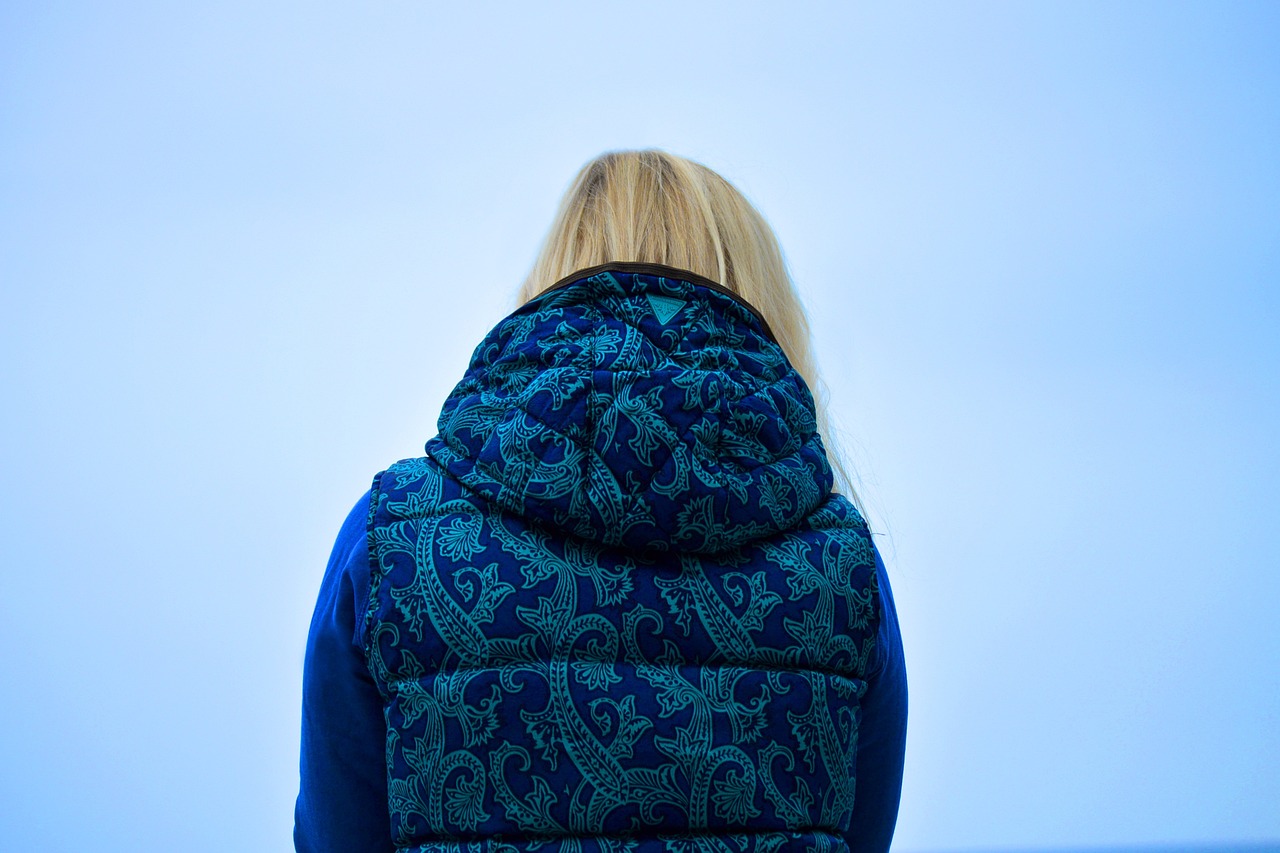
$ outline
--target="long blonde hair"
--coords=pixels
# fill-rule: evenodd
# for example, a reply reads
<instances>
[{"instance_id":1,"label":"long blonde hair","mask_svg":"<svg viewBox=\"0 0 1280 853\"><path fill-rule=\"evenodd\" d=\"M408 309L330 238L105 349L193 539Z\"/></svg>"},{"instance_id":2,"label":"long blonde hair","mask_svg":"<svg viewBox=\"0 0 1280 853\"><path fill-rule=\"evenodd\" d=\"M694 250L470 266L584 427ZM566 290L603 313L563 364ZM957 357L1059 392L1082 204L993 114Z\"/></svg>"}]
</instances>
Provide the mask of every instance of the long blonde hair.
<instances>
[{"instance_id":1,"label":"long blonde hair","mask_svg":"<svg viewBox=\"0 0 1280 853\"><path fill-rule=\"evenodd\" d=\"M578 270L614 261L655 263L685 269L717 282L743 298L762 314L791 363L809 387L815 399L818 424L840 491L858 502L830 429L824 390L813 353L807 317L788 272L776 235L762 216L732 184L708 167L660 150L610 151L588 162L578 173L563 199L531 271L517 295L521 305L551 285Z\"/></svg>"}]
</instances>

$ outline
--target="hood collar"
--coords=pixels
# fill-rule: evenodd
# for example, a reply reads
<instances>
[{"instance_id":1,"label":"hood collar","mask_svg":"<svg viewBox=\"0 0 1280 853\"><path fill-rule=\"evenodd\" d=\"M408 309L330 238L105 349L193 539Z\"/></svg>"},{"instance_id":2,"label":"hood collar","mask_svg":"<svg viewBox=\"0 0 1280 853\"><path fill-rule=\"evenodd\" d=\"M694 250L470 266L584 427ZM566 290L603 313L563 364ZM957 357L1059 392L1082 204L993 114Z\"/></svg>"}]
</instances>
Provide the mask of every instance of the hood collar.
<instances>
[{"instance_id":1,"label":"hood collar","mask_svg":"<svg viewBox=\"0 0 1280 853\"><path fill-rule=\"evenodd\" d=\"M477 346L467 372L446 401L439 422L439 435L427 443L427 452L454 477L499 507L559 532L608 545L644 551L720 552L789 528L810 513L830 492L833 478L817 431L812 396L755 308L724 288L688 271L647 264L614 263L574 273L508 316Z\"/></svg>"},{"instance_id":2,"label":"hood collar","mask_svg":"<svg viewBox=\"0 0 1280 853\"><path fill-rule=\"evenodd\" d=\"M665 265L645 262L611 262L583 269L564 277L539 294L533 301L560 289L600 274L610 272L659 277L693 284L718 293L739 304L753 316L770 342L778 343L775 336L761 312L743 297L721 284L691 271Z\"/></svg>"}]
</instances>

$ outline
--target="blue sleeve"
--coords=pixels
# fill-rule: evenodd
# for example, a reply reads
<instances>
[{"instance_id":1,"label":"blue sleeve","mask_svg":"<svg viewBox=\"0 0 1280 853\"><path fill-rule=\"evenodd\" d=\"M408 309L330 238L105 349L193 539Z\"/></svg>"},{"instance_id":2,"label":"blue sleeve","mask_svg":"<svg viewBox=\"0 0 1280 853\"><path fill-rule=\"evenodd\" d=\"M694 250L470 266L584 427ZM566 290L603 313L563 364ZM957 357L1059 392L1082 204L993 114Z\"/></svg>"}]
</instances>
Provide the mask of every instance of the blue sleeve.
<instances>
[{"instance_id":1,"label":"blue sleeve","mask_svg":"<svg viewBox=\"0 0 1280 853\"><path fill-rule=\"evenodd\" d=\"M896 822L902 783L907 717L907 680L898 620L887 573L877 550L875 560L882 603L882 615L877 640L875 664L868 678L868 687L861 704L862 712L856 761L856 788L853 814L847 838L851 853L882 853L889 850Z\"/></svg>"},{"instance_id":2,"label":"blue sleeve","mask_svg":"<svg viewBox=\"0 0 1280 853\"><path fill-rule=\"evenodd\" d=\"M366 527L369 497L367 493L350 513L339 533L321 585L308 636L304 667L300 771L300 790L295 809L294 842L298 853L382 853L396 849L391 839L385 768L385 729L382 700L367 667L360 635L370 582Z\"/></svg>"}]
</instances>

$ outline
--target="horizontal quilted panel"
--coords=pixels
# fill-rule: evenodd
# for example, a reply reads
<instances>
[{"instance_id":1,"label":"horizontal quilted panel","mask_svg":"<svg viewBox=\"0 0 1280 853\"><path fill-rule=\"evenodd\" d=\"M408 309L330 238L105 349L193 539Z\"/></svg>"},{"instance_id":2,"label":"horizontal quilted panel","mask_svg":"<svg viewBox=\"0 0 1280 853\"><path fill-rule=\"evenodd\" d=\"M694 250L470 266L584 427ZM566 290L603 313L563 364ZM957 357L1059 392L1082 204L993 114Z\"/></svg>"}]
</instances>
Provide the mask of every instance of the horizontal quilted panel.
<instances>
[{"instance_id":1,"label":"horizontal quilted panel","mask_svg":"<svg viewBox=\"0 0 1280 853\"><path fill-rule=\"evenodd\" d=\"M406 849L412 853L845 853L848 849L842 837L822 831L803 832L717 833L654 834L618 836L512 837L503 837L461 842L436 842Z\"/></svg>"},{"instance_id":2,"label":"horizontal quilted panel","mask_svg":"<svg viewBox=\"0 0 1280 853\"><path fill-rule=\"evenodd\" d=\"M402 811L400 833L407 838L419 832L456 837L502 834L623 834L657 826L726 831L748 824L757 831L837 825L851 803L859 683L826 674L689 666L660 667L553 660L534 664L446 673L392 683L387 722L398 734L392 746L392 777L399 802L414 803Z\"/></svg>"},{"instance_id":3,"label":"horizontal quilted panel","mask_svg":"<svg viewBox=\"0 0 1280 853\"><path fill-rule=\"evenodd\" d=\"M848 502L834 496L792 531L759 539L728 555L637 553L560 535L489 506L426 458L395 465L379 478L372 521L375 568L367 629L369 663L387 702L389 782L393 827L401 843L494 836L580 836L671 828L682 832L822 828L838 833L851 815L859 706L878 610L873 556L864 522Z\"/></svg>"}]
</instances>

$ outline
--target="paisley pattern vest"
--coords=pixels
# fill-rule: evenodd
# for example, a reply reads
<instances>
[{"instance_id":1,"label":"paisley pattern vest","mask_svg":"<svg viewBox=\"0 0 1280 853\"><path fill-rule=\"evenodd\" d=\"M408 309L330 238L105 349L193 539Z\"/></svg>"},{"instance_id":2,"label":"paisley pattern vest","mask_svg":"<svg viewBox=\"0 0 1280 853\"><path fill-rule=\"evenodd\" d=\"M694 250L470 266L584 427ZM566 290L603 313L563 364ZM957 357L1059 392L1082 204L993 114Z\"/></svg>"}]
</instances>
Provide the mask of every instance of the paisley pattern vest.
<instances>
[{"instance_id":1,"label":"paisley pattern vest","mask_svg":"<svg viewBox=\"0 0 1280 853\"><path fill-rule=\"evenodd\" d=\"M723 851L842 850L854 800L859 707L881 610L867 525L849 501L831 493L831 473L815 426L813 399L760 318L744 303L691 273L650 266L615 264L580 274L517 310L486 337L445 406L426 456L398 463L375 478L369 521L372 581L366 625L368 664L386 704L388 794L393 837L400 848L417 851Z\"/></svg>"}]
</instances>

